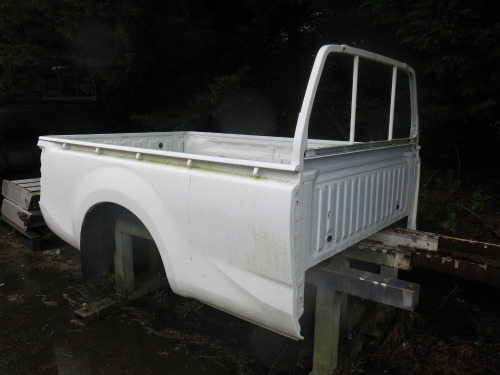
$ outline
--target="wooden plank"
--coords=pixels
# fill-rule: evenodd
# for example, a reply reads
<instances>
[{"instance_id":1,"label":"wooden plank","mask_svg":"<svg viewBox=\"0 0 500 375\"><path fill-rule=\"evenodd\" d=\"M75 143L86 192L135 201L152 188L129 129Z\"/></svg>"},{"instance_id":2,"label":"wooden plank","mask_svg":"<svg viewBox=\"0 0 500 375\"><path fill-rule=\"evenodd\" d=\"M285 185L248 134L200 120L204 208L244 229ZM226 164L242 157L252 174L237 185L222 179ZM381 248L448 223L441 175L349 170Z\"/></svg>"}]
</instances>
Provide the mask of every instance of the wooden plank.
<instances>
[{"instance_id":1,"label":"wooden plank","mask_svg":"<svg viewBox=\"0 0 500 375\"><path fill-rule=\"evenodd\" d=\"M111 295L100 300L96 301L85 307L77 310L74 312L77 317L81 319L85 322L89 322L98 318L104 316L104 313L109 313L113 311L118 310L122 305L126 303L127 299L121 296L117 295Z\"/></svg>"},{"instance_id":2,"label":"wooden plank","mask_svg":"<svg viewBox=\"0 0 500 375\"><path fill-rule=\"evenodd\" d=\"M40 182L40 178L29 178L31 179L14 180L10 181L13 183L18 184L29 183Z\"/></svg>"},{"instance_id":3,"label":"wooden plank","mask_svg":"<svg viewBox=\"0 0 500 375\"><path fill-rule=\"evenodd\" d=\"M391 246L399 246L416 249L420 249L430 251L437 251L438 247L439 236L438 234L423 232L408 229L390 228L378 232L367 238L370 240L379 242Z\"/></svg>"},{"instance_id":4,"label":"wooden plank","mask_svg":"<svg viewBox=\"0 0 500 375\"><path fill-rule=\"evenodd\" d=\"M2 184L2 194L4 197L23 209L30 211L39 208L40 190L40 178L33 179L9 181L5 179Z\"/></svg>"},{"instance_id":5,"label":"wooden plank","mask_svg":"<svg viewBox=\"0 0 500 375\"><path fill-rule=\"evenodd\" d=\"M2 216L7 218L17 226L24 230L35 227L45 225L41 212L42 211L37 210L33 211L28 211L19 206L7 199L3 199L1 210Z\"/></svg>"},{"instance_id":6,"label":"wooden plank","mask_svg":"<svg viewBox=\"0 0 500 375\"><path fill-rule=\"evenodd\" d=\"M348 259L356 260L379 265L383 267L387 267L404 270L411 270L411 264L413 251L407 248L382 244L371 240L362 240L339 254Z\"/></svg>"},{"instance_id":7,"label":"wooden plank","mask_svg":"<svg viewBox=\"0 0 500 375\"><path fill-rule=\"evenodd\" d=\"M17 185L25 187L26 186L40 186L40 179L38 178L36 179L17 180L11 181L11 182L16 184Z\"/></svg>"},{"instance_id":8,"label":"wooden plank","mask_svg":"<svg viewBox=\"0 0 500 375\"><path fill-rule=\"evenodd\" d=\"M35 182L31 183L15 184L21 187L29 190L34 191L40 190L40 183L39 182Z\"/></svg>"}]
</instances>

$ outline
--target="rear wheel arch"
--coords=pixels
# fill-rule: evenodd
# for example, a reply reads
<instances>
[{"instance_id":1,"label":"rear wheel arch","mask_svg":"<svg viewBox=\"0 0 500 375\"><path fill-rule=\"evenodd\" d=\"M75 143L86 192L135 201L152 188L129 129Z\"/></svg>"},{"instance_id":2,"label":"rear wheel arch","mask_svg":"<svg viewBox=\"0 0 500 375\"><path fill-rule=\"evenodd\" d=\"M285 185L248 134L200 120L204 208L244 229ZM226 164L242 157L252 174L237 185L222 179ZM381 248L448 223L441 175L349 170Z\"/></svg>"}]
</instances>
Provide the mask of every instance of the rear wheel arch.
<instances>
[{"instance_id":1,"label":"rear wheel arch","mask_svg":"<svg viewBox=\"0 0 500 375\"><path fill-rule=\"evenodd\" d=\"M91 207L86 213L83 220L80 236L80 242L82 273L84 280L88 282L95 281L114 273L115 230L116 223L118 219L123 219L133 222L142 223L151 234L150 229L130 210L118 204L109 202L102 202Z\"/></svg>"}]
</instances>

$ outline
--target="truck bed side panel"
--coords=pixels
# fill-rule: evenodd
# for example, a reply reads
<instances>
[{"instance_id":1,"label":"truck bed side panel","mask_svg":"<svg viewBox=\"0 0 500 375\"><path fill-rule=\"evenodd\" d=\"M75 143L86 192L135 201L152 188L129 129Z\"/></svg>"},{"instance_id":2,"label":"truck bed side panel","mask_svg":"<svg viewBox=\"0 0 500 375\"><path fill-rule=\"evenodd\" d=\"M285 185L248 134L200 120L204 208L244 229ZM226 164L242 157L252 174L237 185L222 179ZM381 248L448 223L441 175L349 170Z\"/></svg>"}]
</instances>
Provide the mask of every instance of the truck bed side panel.
<instances>
[{"instance_id":1,"label":"truck bed side panel","mask_svg":"<svg viewBox=\"0 0 500 375\"><path fill-rule=\"evenodd\" d=\"M295 195L300 184L295 174L289 180L257 177L203 168L196 168L65 149L60 144L44 141L39 143L43 150L41 208L47 223L56 234L78 248L80 244L80 232L86 213L101 203L112 203L125 207L139 218L150 232L160 252L171 287L178 294L195 298L247 320L294 338L300 338L299 318L301 303L297 303L297 268L294 262L293 241ZM65 171L63 176L57 171Z\"/></svg>"}]
</instances>

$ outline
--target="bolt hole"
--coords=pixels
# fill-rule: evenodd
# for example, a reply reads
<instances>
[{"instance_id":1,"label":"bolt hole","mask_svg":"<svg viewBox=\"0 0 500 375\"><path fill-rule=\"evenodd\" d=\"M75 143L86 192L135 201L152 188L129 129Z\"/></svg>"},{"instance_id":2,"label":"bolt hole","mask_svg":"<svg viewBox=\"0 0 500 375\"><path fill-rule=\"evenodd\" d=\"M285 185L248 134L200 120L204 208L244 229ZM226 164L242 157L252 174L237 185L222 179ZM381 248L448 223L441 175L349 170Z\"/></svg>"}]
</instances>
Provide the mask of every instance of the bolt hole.
<instances>
[{"instance_id":1,"label":"bolt hole","mask_svg":"<svg viewBox=\"0 0 500 375\"><path fill-rule=\"evenodd\" d=\"M161 150L163 147L163 143L159 143L158 146Z\"/></svg>"},{"instance_id":2,"label":"bolt hole","mask_svg":"<svg viewBox=\"0 0 500 375\"><path fill-rule=\"evenodd\" d=\"M396 210L399 210L400 209L400 205L398 204L396 204Z\"/></svg>"},{"instance_id":3,"label":"bolt hole","mask_svg":"<svg viewBox=\"0 0 500 375\"><path fill-rule=\"evenodd\" d=\"M332 235L329 235L327 238L327 242L331 242L333 239Z\"/></svg>"}]
</instances>

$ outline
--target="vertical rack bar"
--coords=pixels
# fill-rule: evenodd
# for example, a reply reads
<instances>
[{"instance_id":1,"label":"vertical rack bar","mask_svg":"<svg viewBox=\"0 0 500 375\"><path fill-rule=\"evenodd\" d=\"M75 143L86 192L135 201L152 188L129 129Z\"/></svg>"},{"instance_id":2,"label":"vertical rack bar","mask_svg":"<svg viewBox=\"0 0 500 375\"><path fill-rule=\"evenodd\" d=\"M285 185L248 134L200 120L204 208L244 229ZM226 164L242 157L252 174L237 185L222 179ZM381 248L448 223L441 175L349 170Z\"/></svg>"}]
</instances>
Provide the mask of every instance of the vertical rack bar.
<instances>
[{"instance_id":1,"label":"vertical rack bar","mask_svg":"<svg viewBox=\"0 0 500 375\"><path fill-rule=\"evenodd\" d=\"M358 80L359 62L359 55L354 55L353 74L352 92L351 107L351 114L350 131L349 144L354 144L355 130L356 115L357 93Z\"/></svg>"},{"instance_id":2,"label":"vertical rack bar","mask_svg":"<svg viewBox=\"0 0 500 375\"><path fill-rule=\"evenodd\" d=\"M392 140L393 136L394 115L395 101L396 90L397 72L397 67L393 65L392 80L391 98L390 109L389 127L388 136L388 140Z\"/></svg>"}]
</instances>

